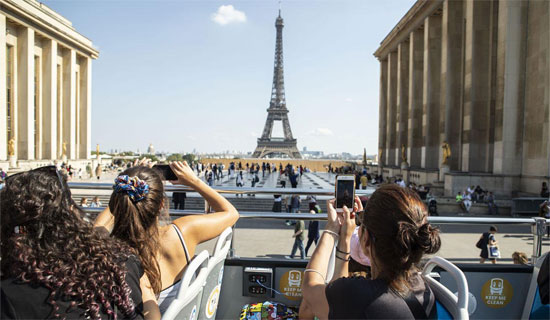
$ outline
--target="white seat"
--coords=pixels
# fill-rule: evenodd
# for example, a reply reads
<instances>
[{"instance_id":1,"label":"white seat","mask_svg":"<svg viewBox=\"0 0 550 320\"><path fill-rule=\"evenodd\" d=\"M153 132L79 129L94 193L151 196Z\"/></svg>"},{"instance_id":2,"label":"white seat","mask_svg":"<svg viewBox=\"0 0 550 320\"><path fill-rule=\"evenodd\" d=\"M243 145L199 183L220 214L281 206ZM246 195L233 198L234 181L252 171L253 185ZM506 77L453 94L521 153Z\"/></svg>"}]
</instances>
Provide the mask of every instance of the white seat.
<instances>
[{"instance_id":1,"label":"white seat","mask_svg":"<svg viewBox=\"0 0 550 320\"><path fill-rule=\"evenodd\" d=\"M187 266L182 277L179 291L176 298L167 309L162 316L163 320L183 319L190 320L197 319L203 291L208 271L208 267L209 255L208 251L204 250L193 258Z\"/></svg>"},{"instance_id":2,"label":"white seat","mask_svg":"<svg viewBox=\"0 0 550 320\"><path fill-rule=\"evenodd\" d=\"M231 246L232 236L232 228L228 227L222 232L217 241L212 255L208 262L208 272L204 289L202 295L202 299L199 311L199 319L214 319L215 317L219 301L223 276L224 267L224 262L227 256Z\"/></svg>"},{"instance_id":3,"label":"white seat","mask_svg":"<svg viewBox=\"0 0 550 320\"><path fill-rule=\"evenodd\" d=\"M435 256L430 259L425 266L422 272L422 276L435 294L436 302L440 304L449 312L453 319L469 320L468 305L468 297L469 293L467 280L464 274L460 269L450 262L443 258ZM449 273L455 280L458 290L458 297L431 276L431 272L437 265Z\"/></svg>"}]
</instances>

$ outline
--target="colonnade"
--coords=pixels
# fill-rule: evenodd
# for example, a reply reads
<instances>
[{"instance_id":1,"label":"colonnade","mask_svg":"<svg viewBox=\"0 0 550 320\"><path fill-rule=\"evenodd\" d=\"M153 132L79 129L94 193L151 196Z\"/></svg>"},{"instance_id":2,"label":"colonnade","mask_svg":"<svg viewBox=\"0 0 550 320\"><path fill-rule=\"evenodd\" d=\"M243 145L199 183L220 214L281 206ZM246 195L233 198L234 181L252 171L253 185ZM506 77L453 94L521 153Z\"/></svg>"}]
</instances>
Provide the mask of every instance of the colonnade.
<instances>
[{"instance_id":1,"label":"colonnade","mask_svg":"<svg viewBox=\"0 0 550 320\"><path fill-rule=\"evenodd\" d=\"M70 46L79 43L73 38L72 43L62 38L58 39L46 30L37 29L25 23L25 16L11 16L0 11L0 34L5 35L0 37L0 120L0 160L16 159L21 160L63 159L89 159L91 149L91 68L92 56L83 52L78 46ZM37 11L47 19L54 13ZM62 25L76 34L70 25Z\"/></svg>"},{"instance_id":2,"label":"colonnade","mask_svg":"<svg viewBox=\"0 0 550 320\"><path fill-rule=\"evenodd\" d=\"M418 1L415 5L384 40L374 55L380 60L380 72L379 163L381 167L399 167L405 164L412 169L437 170L445 166L452 171L521 174L521 133L519 128L523 126L522 118L517 116L524 110L523 101L516 97L524 90L525 80L524 76L526 37L527 1L482 1L466 0L460 1L440 0L436 1ZM447 159L444 154L444 144L451 154Z\"/></svg>"}]
</instances>

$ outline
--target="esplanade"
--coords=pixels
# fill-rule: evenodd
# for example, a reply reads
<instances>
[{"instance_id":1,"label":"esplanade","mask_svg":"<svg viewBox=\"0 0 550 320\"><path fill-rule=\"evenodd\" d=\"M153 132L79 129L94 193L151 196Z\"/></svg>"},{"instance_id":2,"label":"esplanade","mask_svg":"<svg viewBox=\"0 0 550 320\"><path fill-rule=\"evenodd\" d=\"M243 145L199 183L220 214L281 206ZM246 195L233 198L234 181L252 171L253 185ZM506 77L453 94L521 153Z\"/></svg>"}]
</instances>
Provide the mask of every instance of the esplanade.
<instances>
[{"instance_id":1,"label":"esplanade","mask_svg":"<svg viewBox=\"0 0 550 320\"><path fill-rule=\"evenodd\" d=\"M69 21L43 4L33 0L1 0L0 6L0 166L4 168L28 168L57 159L66 161L79 162L90 158L91 144L91 85L92 59L96 59L99 53L90 40L78 33Z\"/></svg>"},{"instance_id":2,"label":"esplanade","mask_svg":"<svg viewBox=\"0 0 550 320\"><path fill-rule=\"evenodd\" d=\"M525 193L539 194L541 183L550 179L550 1L529 1L418 0L383 40L374 54L380 63L379 138L379 170L385 177L402 176L405 180L421 184L431 184L449 197L471 185L479 185L498 194L508 196Z\"/></svg>"}]
</instances>

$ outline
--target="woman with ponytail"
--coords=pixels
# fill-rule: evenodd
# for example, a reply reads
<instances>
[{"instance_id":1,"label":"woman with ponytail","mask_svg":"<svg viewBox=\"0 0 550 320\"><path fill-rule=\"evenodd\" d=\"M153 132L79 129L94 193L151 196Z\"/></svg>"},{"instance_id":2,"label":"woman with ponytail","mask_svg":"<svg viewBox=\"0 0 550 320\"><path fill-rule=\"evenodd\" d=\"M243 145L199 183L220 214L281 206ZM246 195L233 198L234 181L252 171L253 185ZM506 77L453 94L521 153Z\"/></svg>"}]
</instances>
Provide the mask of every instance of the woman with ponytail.
<instances>
[{"instance_id":1,"label":"woman with ponytail","mask_svg":"<svg viewBox=\"0 0 550 320\"><path fill-rule=\"evenodd\" d=\"M96 319L141 319L145 316L154 319L154 313L149 308L154 300L143 299L139 283L148 284L139 261L127 244L92 231L92 226L81 218L82 212L73 200L64 178L53 165L10 176L0 194L1 238L1 267L0 318L7 319L79 318ZM147 308L144 313L144 301Z\"/></svg>"},{"instance_id":2,"label":"woman with ponytail","mask_svg":"<svg viewBox=\"0 0 550 320\"><path fill-rule=\"evenodd\" d=\"M441 245L438 229L428 224L426 207L415 192L410 189L388 184L380 187L370 197L362 216L359 232L359 241L362 251L370 259L372 279L357 277L348 277L348 262L350 258L350 241L355 225L355 213L363 210L358 198L353 212L345 208L343 214L336 214L332 201L328 205L328 222L320 242L307 267L302 287L304 299L302 303L306 310L314 310L311 314L304 314L304 319L314 315L321 319L364 319L433 318L435 310L435 298L433 293L421 277L417 266L424 255L436 253ZM329 284L325 283L328 262L331 250L336 243L336 261L333 279Z\"/></svg>"},{"instance_id":3,"label":"woman with ponytail","mask_svg":"<svg viewBox=\"0 0 550 320\"><path fill-rule=\"evenodd\" d=\"M153 164L142 161L123 172L116 178L108 208L99 215L95 223L96 227L105 228L114 237L121 240L130 246L135 254L139 256L143 267L150 281L152 289L157 297L160 311L164 312L176 296L184 269L194 255L197 245L220 235L226 228L235 224L239 216L235 208L223 197L199 179L186 162L175 162L170 165L179 180L171 183L187 185L200 194L210 205L215 212L202 215L190 215L176 219L170 224L159 226L159 219L167 204L162 179L159 172L151 168Z\"/></svg>"}]
</instances>

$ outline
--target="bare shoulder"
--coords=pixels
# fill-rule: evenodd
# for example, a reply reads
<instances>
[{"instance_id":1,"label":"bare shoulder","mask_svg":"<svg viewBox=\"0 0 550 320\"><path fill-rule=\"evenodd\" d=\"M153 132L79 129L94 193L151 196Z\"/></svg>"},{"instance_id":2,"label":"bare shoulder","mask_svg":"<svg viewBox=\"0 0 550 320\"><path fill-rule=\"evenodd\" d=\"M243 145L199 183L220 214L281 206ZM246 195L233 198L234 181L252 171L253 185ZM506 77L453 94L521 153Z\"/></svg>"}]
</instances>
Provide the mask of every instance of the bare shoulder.
<instances>
[{"instance_id":1,"label":"bare shoulder","mask_svg":"<svg viewBox=\"0 0 550 320\"><path fill-rule=\"evenodd\" d=\"M162 255L174 256L181 254L181 242L177 233L172 224L168 224L159 228L159 239Z\"/></svg>"}]
</instances>

